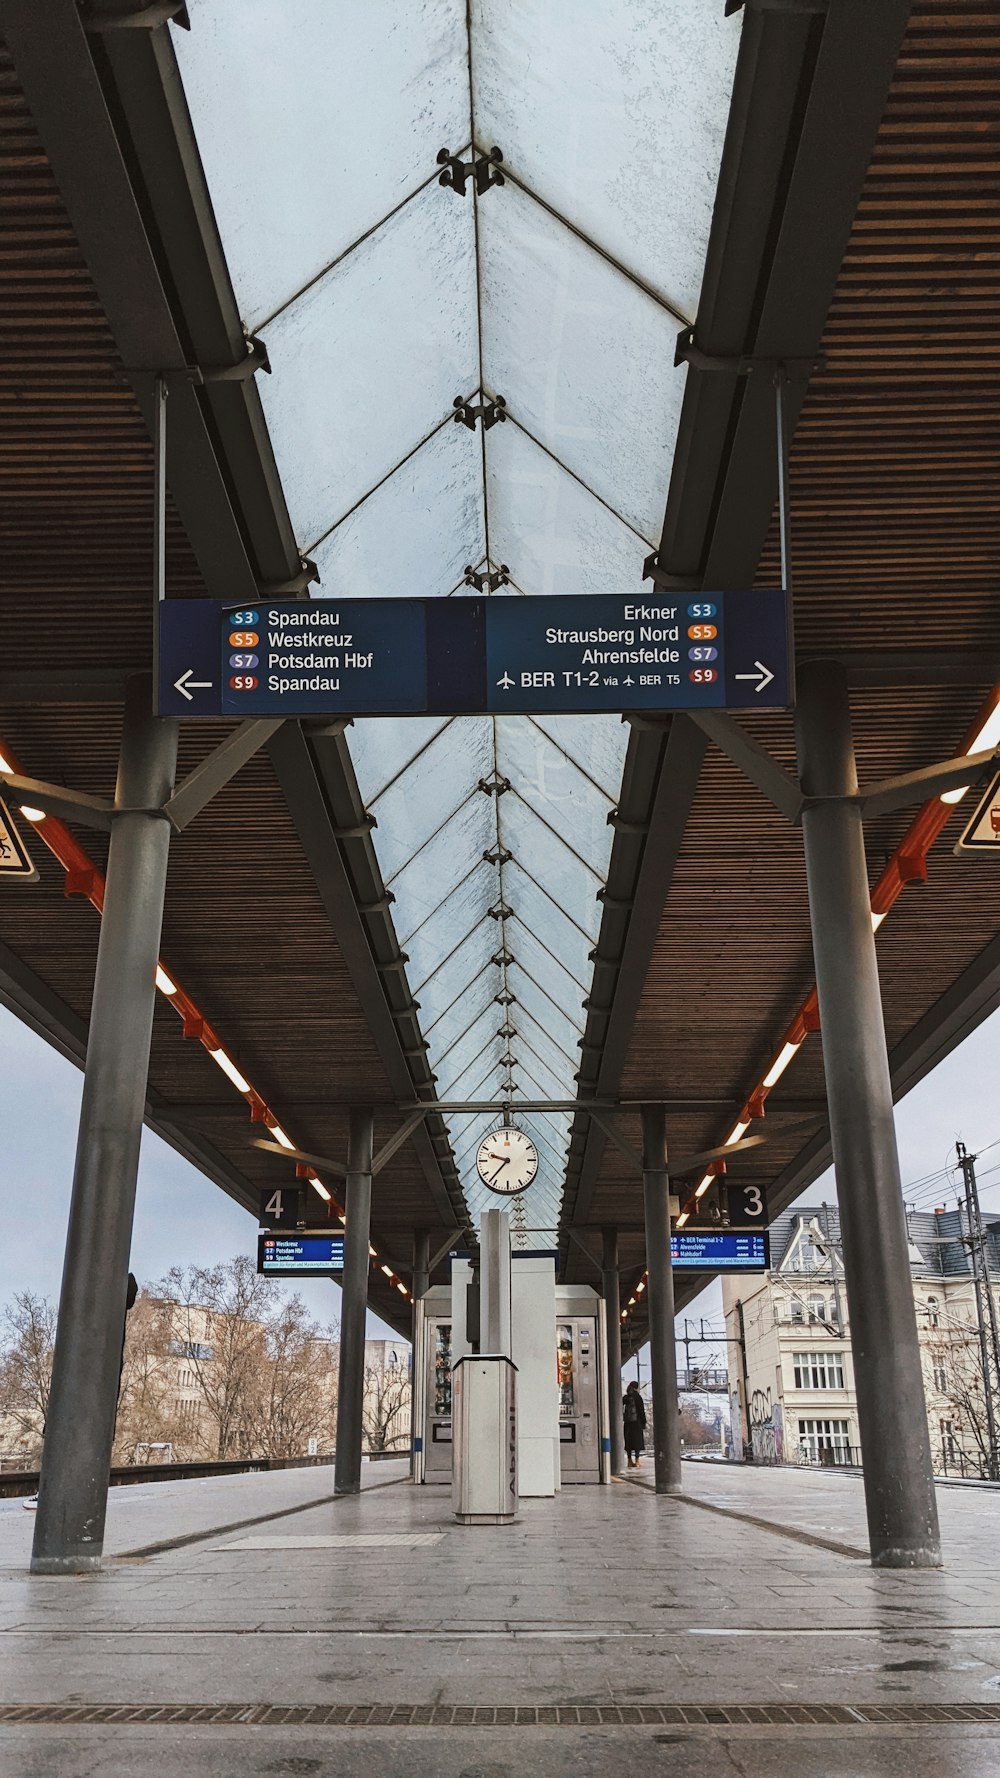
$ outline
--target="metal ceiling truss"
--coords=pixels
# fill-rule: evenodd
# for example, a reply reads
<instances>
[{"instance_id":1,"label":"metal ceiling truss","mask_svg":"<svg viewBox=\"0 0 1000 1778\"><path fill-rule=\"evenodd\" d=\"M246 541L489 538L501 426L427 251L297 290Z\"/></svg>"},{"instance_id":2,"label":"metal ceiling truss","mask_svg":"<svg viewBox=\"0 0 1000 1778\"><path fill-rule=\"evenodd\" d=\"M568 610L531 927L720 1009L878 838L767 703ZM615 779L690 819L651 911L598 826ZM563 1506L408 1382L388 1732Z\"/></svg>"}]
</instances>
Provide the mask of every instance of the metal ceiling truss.
<instances>
[{"instance_id":1,"label":"metal ceiling truss","mask_svg":"<svg viewBox=\"0 0 1000 1778\"><path fill-rule=\"evenodd\" d=\"M824 15L808 7L755 7L745 17L698 313L661 538L648 568L661 583L683 590L752 585L779 489L774 445L775 403L771 379L744 373L746 360L816 361L828 310L910 9L909 0L890 0L875 9L864 0L837 0ZM618 830L613 846L580 1076L581 1091L614 1097L708 737L686 717L675 717L666 729L633 723L619 808L636 831ZM576 1118L572 1129L563 1218L577 1226L587 1221L606 1140L592 1121ZM808 386L804 378L785 383L783 417L791 437ZM564 1234L561 1263L572 1273L572 1257Z\"/></svg>"},{"instance_id":2,"label":"metal ceiling truss","mask_svg":"<svg viewBox=\"0 0 1000 1778\"><path fill-rule=\"evenodd\" d=\"M983 750L889 778L848 796L835 798L807 796L797 777L789 773L732 718L721 712L692 712L692 719L762 792L793 825L800 825L803 811L826 802L845 802L859 806L863 817L883 815L955 789L981 785L989 779L1000 760L1000 748Z\"/></svg>"},{"instance_id":3,"label":"metal ceiling truss","mask_svg":"<svg viewBox=\"0 0 1000 1778\"><path fill-rule=\"evenodd\" d=\"M87 36L75 0L0 0L0 22L125 366L139 402L153 436L156 414L155 372L172 378L166 456L168 485L211 597L251 604L262 588L300 585L304 568L288 516L254 377L191 379L190 364L235 368L245 364L248 346L230 283L167 31L132 30ZM292 727L273 736L268 749L311 859L321 852L318 885L396 1095L405 1100L432 1086L368 827L347 751L328 738L311 741ZM444 1227L466 1228L469 1219L442 1119L413 1132L419 1160ZM357 901L383 910L360 914Z\"/></svg>"},{"instance_id":4,"label":"metal ceiling truss","mask_svg":"<svg viewBox=\"0 0 1000 1778\"><path fill-rule=\"evenodd\" d=\"M170 487L210 593L230 601L253 600L260 587L294 584L303 573L252 376L240 375L248 354L166 31L123 30L88 39L74 0L0 0L0 17L124 362L173 376L167 466ZM776 493L773 392L765 379L707 365L708 359L814 358L909 10L908 0L835 0L825 16L811 5L765 4L747 9L698 319L656 572L682 588L750 584L760 555ZM666 729L634 726L626 759L578 1077L582 1092L613 1097L707 741L695 724L680 716ZM268 748L318 875L317 879L400 1101L434 1088L346 746L286 728L273 735ZM591 1120L578 1115L571 1130L564 1217L585 1223L605 1140ZM443 1219L468 1220L442 1120L421 1157ZM131 381L151 426L154 404L153 377L136 372ZM789 388L787 414L793 427L805 385ZM193 382L192 362L225 374Z\"/></svg>"}]
</instances>

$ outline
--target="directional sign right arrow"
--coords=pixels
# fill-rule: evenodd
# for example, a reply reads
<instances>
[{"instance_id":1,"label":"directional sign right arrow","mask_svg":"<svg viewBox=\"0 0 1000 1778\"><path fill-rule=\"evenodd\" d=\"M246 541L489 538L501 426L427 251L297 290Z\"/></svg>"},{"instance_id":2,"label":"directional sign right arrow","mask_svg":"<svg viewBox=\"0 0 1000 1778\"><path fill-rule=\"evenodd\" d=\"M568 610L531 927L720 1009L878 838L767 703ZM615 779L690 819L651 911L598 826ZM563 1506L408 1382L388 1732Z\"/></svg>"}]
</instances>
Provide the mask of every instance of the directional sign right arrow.
<instances>
[{"instance_id":1,"label":"directional sign right arrow","mask_svg":"<svg viewBox=\"0 0 1000 1778\"><path fill-rule=\"evenodd\" d=\"M751 673L738 673L733 676L737 681L756 681L754 688L757 695L771 684L775 676L773 672L758 659L754 664L756 671Z\"/></svg>"}]
</instances>

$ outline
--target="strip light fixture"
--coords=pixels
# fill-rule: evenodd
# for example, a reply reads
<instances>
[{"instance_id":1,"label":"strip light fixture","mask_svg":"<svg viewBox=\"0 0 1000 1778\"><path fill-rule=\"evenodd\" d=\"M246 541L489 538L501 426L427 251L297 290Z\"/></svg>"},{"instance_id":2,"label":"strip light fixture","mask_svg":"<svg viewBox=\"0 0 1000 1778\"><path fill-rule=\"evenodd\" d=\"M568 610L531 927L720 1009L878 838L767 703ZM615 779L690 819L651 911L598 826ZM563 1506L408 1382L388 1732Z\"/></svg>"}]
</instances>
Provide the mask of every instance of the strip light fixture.
<instances>
[{"instance_id":1,"label":"strip light fixture","mask_svg":"<svg viewBox=\"0 0 1000 1778\"><path fill-rule=\"evenodd\" d=\"M156 963L155 988L164 995L182 1021L185 1038L197 1038L236 1089L249 1103L252 1121L264 1124L282 1146L293 1150L296 1145L281 1126L271 1108L243 1074L224 1047L219 1036L194 1001L161 962ZM61 820L24 805L19 811L37 826L41 838L65 872L64 895L83 895L99 914L103 914L105 879L97 866ZM312 1170L303 1173L323 1201L332 1204L339 1219L344 1220L344 1208ZM0 747L0 772L28 776L14 756ZM382 1266L383 1272L408 1301L413 1293L390 1268ZM377 1250L370 1246L370 1257L378 1259Z\"/></svg>"}]
</instances>

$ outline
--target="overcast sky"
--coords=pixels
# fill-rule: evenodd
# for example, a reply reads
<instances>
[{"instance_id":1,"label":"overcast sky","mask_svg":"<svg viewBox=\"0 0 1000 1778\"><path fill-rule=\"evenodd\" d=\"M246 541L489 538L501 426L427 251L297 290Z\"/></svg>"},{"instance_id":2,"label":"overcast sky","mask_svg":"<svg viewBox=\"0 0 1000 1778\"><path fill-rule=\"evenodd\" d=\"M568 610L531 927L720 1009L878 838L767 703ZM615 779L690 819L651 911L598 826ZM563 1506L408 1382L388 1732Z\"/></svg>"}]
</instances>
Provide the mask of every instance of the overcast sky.
<instances>
[{"instance_id":1,"label":"overcast sky","mask_svg":"<svg viewBox=\"0 0 1000 1778\"><path fill-rule=\"evenodd\" d=\"M4 1236L0 1248L0 1307L19 1289L58 1299L83 1076L81 1071L6 1011L0 1007L0 1151L3 1157ZM131 1266L140 1283L155 1282L174 1265L210 1265L240 1253L256 1252L257 1221L147 1129L143 1130ZM323 1326L339 1317L340 1287L326 1279L296 1279L285 1288L300 1293L313 1317ZM369 1316L369 1337L399 1337L375 1317Z\"/></svg>"},{"instance_id":2,"label":"overcast sky","mask_svg":"<svg viewBox=\"0 0 1000 1778\"><path fill-rule=\"evenodd\" d=\"M3 1156L4 1238L0 1248L0 1305L18 1289L58 1297L82 1080L81 1072L0 1007L0 1152ZM997 1090L1000 1029L999 1011L896 1107L901 1163L906 1199L926 1209L945 1202L953 1208L957 1189L947 1170L954 1165L956 1138L963 1138L971 1152L984 1151L979 1169L984 1209L1000 1212L1000 1095ZM143 1134L131 1268L142 1282L157 1280L173 1265L209 1265L240 1252L254 1251L256 1221L147 1130ZM294 1281L316 1319L324 1324L339 1313L339 1288L327 1280ZM685 1311L689 1320L702 1315L721 1328L721 1297L717 1284ZM836 1200L832 1171L808 1190L807 1201ZM391 1333L371 1319L370 1334Z\"/></svg>"}]
</instances>

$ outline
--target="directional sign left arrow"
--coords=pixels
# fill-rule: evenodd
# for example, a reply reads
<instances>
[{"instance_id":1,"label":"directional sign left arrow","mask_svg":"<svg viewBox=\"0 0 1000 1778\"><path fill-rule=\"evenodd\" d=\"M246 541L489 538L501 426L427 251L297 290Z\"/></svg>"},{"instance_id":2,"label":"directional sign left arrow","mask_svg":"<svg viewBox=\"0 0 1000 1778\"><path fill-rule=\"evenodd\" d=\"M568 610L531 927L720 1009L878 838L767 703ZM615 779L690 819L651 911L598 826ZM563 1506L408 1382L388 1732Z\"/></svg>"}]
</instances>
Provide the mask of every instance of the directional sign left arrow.
<instances>
[{"instance_id":1,"label":"directional sign left arrow","mask_svg":"<svg viewBox=\"0 0 1000 1778\"><path fill-rule=\"evenodd\" d=\"M193 691L203 689L211 689L213 682L209 680L195 680L192 676L194 669L188 667L174 682L174 689L181 693L189 702L193 702Z\"/></svg>"},{"instance_id":2,"label":"directional sign left arrow","mask_svg":"<svg viewBox=\"0 0 1000 1778\"><path fill-rule=\"evenodd\" d=\"M30 857L6 805L0 799L0 877L17 879L22 882L36 882L40 881L38 871Z\"/></svg>"}]
</instances>

